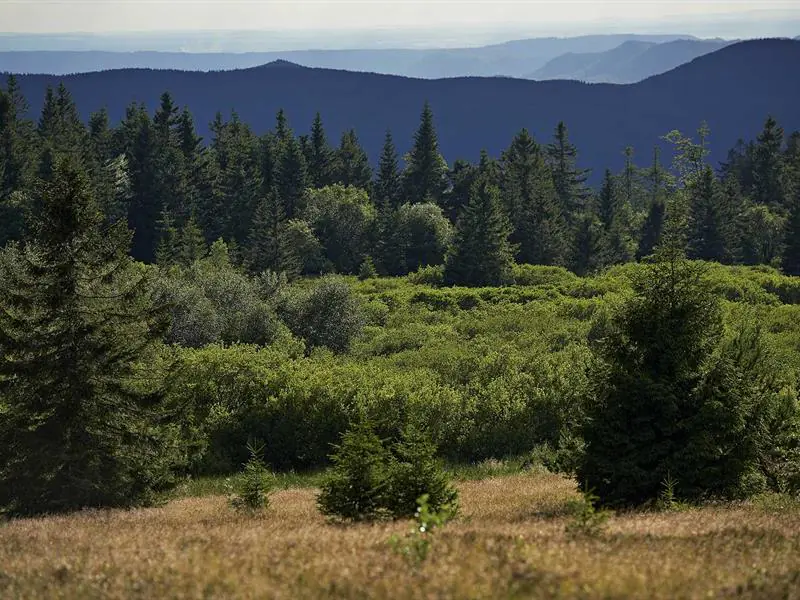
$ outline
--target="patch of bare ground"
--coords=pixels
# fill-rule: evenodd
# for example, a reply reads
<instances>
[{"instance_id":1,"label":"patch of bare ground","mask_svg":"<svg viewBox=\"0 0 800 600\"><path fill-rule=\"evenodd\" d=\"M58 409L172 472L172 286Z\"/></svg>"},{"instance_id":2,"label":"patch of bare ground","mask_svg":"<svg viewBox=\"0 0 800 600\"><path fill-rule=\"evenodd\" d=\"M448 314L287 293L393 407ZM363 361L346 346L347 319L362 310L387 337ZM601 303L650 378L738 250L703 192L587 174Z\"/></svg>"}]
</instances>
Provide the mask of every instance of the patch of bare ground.
<instances>
[{"instance_id":1,"label":"patch of bare ground","mask_svg":"<svg viewBox=\"0 0 800 600\"><path fill-rule=\"evenodd\" d=\"M666 598L800 598L800 513L795 508L773 512L748 504L706 507L677 512L619 514L610 520L598 537L567 535L564 527L571 518L563 508L575 494L575 482L554 475L531 474L460 483L462 516L436 533L428 559L417 568L406 562L386 543L391 534L408 532L409 522L349 525L329 524L315 509L315 489L278 491L272 498L272 508L260 517L241 516L231 511L222 497L179 499L159 508L128 511L94 511L66 516L14 521L0 525L0 599L76 598L177 598Z\"/></svg>"}]
</instances>

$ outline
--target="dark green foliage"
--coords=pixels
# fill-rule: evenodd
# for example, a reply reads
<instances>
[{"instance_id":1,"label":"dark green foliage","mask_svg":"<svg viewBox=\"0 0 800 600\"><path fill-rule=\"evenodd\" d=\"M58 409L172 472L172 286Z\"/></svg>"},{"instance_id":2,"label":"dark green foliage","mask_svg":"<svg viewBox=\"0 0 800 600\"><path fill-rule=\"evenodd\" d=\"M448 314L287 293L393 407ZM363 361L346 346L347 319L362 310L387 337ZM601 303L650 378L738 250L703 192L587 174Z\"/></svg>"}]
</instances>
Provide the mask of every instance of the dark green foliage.
<instances>
[{"instance_id":1,"label":"dark green foliage","mask_svg":"<svg viewBox=\"0 0 800 600\"><path fill-rule=\"evenodd\" d=\"M152 501L155 492L170 485L174 454L166 440L163 426L162 391L140 376L141 362L152 352L167 323L163 312L151 303L147 273L127 256L131 234L122 223L106 226L83 173L70 162L58 162L49 183L41 184L34 241L24 247L10 246L3 253L2 316L0 320L0 383L5 410L0 426L0 508L11 514L23 515L74 510L82 507L131 506Z\"/></svg>"},{"instance_id":2,"label":"dark green foliage","mask_svg":"<svg viewBox=\"0 0 800 600\"><path fill-rule=\"evenodd\" d=\"M285 295L279 308L279 313L291 331L306 342L309 348L324 346L336 352L346 352L353 340L360 332L363 326L363 319L359 302L346 282L334 276L329 276L322 279L308 291L290 291Z\"/></svg>"},{"instance_id":3,"label":"dark green foliage","mask_svg":"<svg viewBox=\"0 0 800 600\"><path fill-rule=\"evenodd\" d=\"M265 198L261 199L255 212L247 244L247 265L252 272L258 273L268 270L285 273L289 278L297 277L303 269L303 262L296 251L287 231L287 222L284 217L281 204L275 188Z\"/></svg>"},{"instance_id":4,"label":"dark green foliage","mask_svg":"<svg viewBox=\"0 0 800 600\"><path fill-rule=\"evenodd\" d=\"M377 216L375 208L370 202L366 191L353 187L343 187L340 183L317 190L310 190L306 197L307 205L304 216L323 248L324 255L336 271L344 273L357 273L365 255L370 251L370 238Z\"/></svg>"},{"instance_id":5,"label":"dark green foliage","mask_svg":"<svg viewBox=\"0 0 800 600\"><path fill-rule=\"evenodd\" d=\"M752 178L753 176L752 192L753 200L758 204L780 209L785 203L785 191L782 182L783 158L781 153L784 140L784 132L773 117L769 115L762 130L756 141L753 151Z\"/></svg>"},{"instance_id":6,"label":"dark green foliage","mask_svg":"<svg viewBox=\"0 0 800 600\"><path fill-rule=\"evenodd\" d=\"M399 518L413 517L418 509L418 499L425 494L428 508L433 511L447 509L452 517L458 510L458 493L451 485L442 465L435 457L436 448L427 435L413 426L406 427L397 443L387 444L378 437L369 421L361 420L346 431L331 458L333 465L318 497L318 506L323 514L349 520L369 520L384 516Z\"/></svg>"},{"instance_id":7,"label":"dark green foliage","mask_svg":"<svg viewBox=\"0 0 800 600\"><path fill-rule=\"evenodd\" d=\"M688 254L690 258L726 263L731 262L736 253L737 219L738 215L735 207L731 203L731 197L723 192L720 185L715 178L711 167L707 165L698 179L692 182L688 189L690 200Z\"/></svg>"},{"instance_id":8,"label":"dark green foliage","mask_svg":"<svg viewBox=\"0 0 800 600\"><path fill-rule=\"evenodd\" d=\"M261 511L269 508L270 502L269 496L273 489L274 483L272 476L264 464L262 457L264 450L263 444L258 445L248 444L248 450L250 454L249 460L245 463L243 472L235 487L229 501L232 507L237 510L250 512Z\"/></svg>"},{"instance_id":9,"label":"dark green foliage","mask_svg":"<svg viewBox=\"0 0 800 600\"><path fill-rule=\"evenodd\" d=\"M580 212L589 194L585 184L589 171L577 168L577 148L569 140L568 131L564 122L559 122L554 133L553 141L546 148L548 163L552 172L555 191L559 205L565 220L569 226L573 226L573 220Z\"/></svg>"},{"instance_id":10,"label":"dark green foliage","mask_svg":"<svg viewBox=\"0 0 800 600\"><path fill-rule=\"evenodd\" d=\"M391 208L396 209L401 202L401 179L398 164L398 158L391 132L387 131L384 144L379 163L377 178L374 184L374 202L379 207L386 205Z\"/></svg>"},{"instance_id":11,"label":"dark green foliage","mask_svg":"<svg viewBox=\"0 0 800 600\"><path fill-rule=\"evenodd\" d=\"M402 262L404 272L414 271L423 266L442 264L453 235L453 227L438 206L431 203L422 203L418 204L405 204L398 209L396 216L395 228L392 236L398 257Z\"/></svg>"},{"instance_id":12,"label":"dark green foliage","mask_svg":"<svg viewBox=\"0 0 800 600\"><path fill-rule=\"evenodd\" d=\"M601 267L604 259L603 248L603 227L591 205L590 209L585 211L576 222L575 229L575 238L573 254L571 258L571 268L574 273L581 276L588 275Z\"/></svg>"},{"instance_id":13,"label":"dark green foliage","mask_svg":"<svg viewBox=\"0 0 800 600\"><path fill-rule=\"evenodd\" d=\"M308 146L308 155L306 159L310 183L313 187L318 188L324 187L333 183L334 155L333 149L329 145L320 114L317 113L312 125L311 134Z\"/></svg>"},{"instance_id":14,"label":"dark green foliage","mask_svg":"<svg viewBox=\"0 0 800 600\"><path fill-rule=\"evenodd\" d=\"M611 174L610 170L606 170L602 186L596 202L598 218L601 230L597 263L603 266L608 266L631 261L635 253L636 244L632 234L632 208L627 198L627 194L623 194L623 187L617 179Z\"/></svg>"},{"instance_id":15,"label":"dark green foliage","mask_svg":"<svg viewBox=\"0 0 800 600\"><path fill-rule=\"evenodd\" d=\"M509 241L511 229L506 216L500 204L498 188L476 182L472 187L470 201L460 218L456 230L452 253L448 256L445 271L445 281L450 284L474 286L493 285L504 285L512 282L513 248Z\"/></svg>"},{"instance_id":16,"label":"dark green foliage","mask_svg":"<svg viewBox=\"0 0 800 600\"><path fill-rule=\"evenodd\" d=\"M517 258L520 263L554 265L564 264L567 254L566 224L553 183L553 176L546 164L541 148L524 128L514 139L510 147L503 155L503 198L513 229L511 240L518 248Z\"/></svg>"},{"instance_id":17,"label":"dark green foliage","mask_svg":"<svg viewBox=\"0 0 800 600\"><path fill-rule=\"evenodd\" d=\"M358 277L361 281L374 278L378 275L373 261L371 257L367 256L359 269Z\"/></svg>"},{"instance_id":18,"label":"dark green foliage","mask_svg":"<svg viewBox=\"0 0 800 600\"><path fill-rule=\"evenodd\" d=\"M769 401L764 391L741 385L754 373L741 352L733 352L723 344L723 324L719 301L711 293L702 266L687 260L668 246L633 280L635 295L619 309L599 350L603 366L595 375L596 402L592 405L585 430L586 450L578 475L581 482L594 488L604 504L639 504L657 498L661 483L670 473L679 479L677 493L682 498L694 499L709 496L736 497L752 493L764 485L758 474L758 463L765 446L757 418Z\"/></svg>"},{"instance_id":19,"label":"dark green foliage","mask_svg":"<svg viewBox=\"0 0 800 600\"><path fill-rule=\"evenodd\" d=\"M403 174L404 201L411 203L431 202L440 203L447 184L447 164L439 151L438 140L433 121L433 114L430 106L426 101L420 120L420 125L415 135L413 148L405 158L406 168Z\"/></svg>"},{"instance_id":20,"label":"dark green foliage","mask_svg":"<svg viewBox=\"0 0 800 600\"><path fill-rule=\"evenodd\" d=\"M278 153L279 159L276 177L279 197L282 203L284 215L288 220L298 217L302 211L305 190L308 185L307 168L304 155L297 139L292 136L285 139L278 139Z\"/></svg>"},{"instance_id":21,"label":"dark green foliage","mask_svg":"<svg viewBox=\"0 0 800 600\"><path fill-rule=\"evenodd\" d=\"M351 129L342 135L340 146L335 152L334 165L334 181L345 186L352 186L363 189L368 189L372 179L372 171L366 154L359 142L355 131Z\"/></svg>"},{"instance_id":22,"label":"dark green foliage","mask_svg":"<svg viewBox=\"0 0 800 600\"><path fill-rule=\"evenodd\" d=\"M361 421L346 431L331 458L333 465L323 485L317 500L320 511L325 515L355 521L375 519L385 512L384 502L388 485L388 467L390 455L368 421Z\"/></svg>"},{"instance_id":23,"label":"dark green foliage","mask_svg":"<svg viewBox=\"0 0 800 600\"><path fill-rule=\"evenodd\" d=\"M403 431L401 439L391 447L393 458L389 464L385 506L397 518L413 517L418 508L418 500L422 495L428 494L427 502L431 510L436 511L448 506L454 515L458 509L458 492L451 484L442 464L436 457L436 447L427 435L410 424Z\"/></svg>"},{"instance_id":24,"label":"dark green foliage","mask_svg":"<svg viewBox=\"0 0 800 600\"><path fill-rule=\"evenodd\" d=\"M786 274L800 276L800 184L793 196L789 206L789 214L785 230L784 245L782 259L782 268Z\"/></svg>"},{"instance_id":25,"label":"dark green foliage","mask_svg":"<svg viewBox=\"0 0 800 600\"><path fill-rule=\"evenodd\" d=\"M664 227L666 207L664 203L657 199L651 203L641 230L639 247L637 251L637 259L642 260L640 259L651 256L660 243Z\"/></svg>"}]
</instances>

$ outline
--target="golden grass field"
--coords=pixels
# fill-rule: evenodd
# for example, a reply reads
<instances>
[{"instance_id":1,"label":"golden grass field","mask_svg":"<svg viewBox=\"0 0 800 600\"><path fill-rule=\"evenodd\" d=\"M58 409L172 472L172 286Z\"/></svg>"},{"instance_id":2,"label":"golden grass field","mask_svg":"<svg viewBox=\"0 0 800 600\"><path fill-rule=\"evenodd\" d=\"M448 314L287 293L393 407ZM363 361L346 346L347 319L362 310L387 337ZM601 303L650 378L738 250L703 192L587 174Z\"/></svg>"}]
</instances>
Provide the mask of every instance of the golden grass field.
<instances>
[{"instance_id":1,"label":"golden grass field","mask_svg":"<svg viewBox=\"0 0 800 600\"><path fill-rule=\"evenodd\" d=\"M314 489L292 489L274 493L270 510L256 518L234 513L220 496L174 500L163 507L128 511L93 511L67 516L14 521L0 525L0 599L99 598L461 598L800 598L800 512L797 505L776 510L762 503L705 507L676 512L616 514L599 537L567 535L564 528L571 518L564 511L565 503L575 496L575 483L547 473L500 477L460 483L462 516L434 534L429 558L417 568L393 551L387 541L392 533L404 534L411 526L410 522L349 525L328 524L316 510Z\"/></svg>"}]
</instances>

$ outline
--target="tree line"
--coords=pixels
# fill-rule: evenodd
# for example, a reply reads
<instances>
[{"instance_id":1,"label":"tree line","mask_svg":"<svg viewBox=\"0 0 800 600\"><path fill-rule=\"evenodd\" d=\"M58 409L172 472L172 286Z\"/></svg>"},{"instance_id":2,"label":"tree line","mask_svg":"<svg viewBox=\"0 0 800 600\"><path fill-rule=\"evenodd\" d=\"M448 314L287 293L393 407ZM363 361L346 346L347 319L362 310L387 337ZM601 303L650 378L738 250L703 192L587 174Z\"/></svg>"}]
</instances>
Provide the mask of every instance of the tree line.
<instances>
[{"instance_id":1,"label":"tree line","mask_svg":"<svg viewBox=\"0 0 800 600\"><path fill-rule=\"evenodd\" d=\"M708 129L701 125L695 140L674 130L664 137L675 148L673 164L665 167L657 145L647 167L637 167L633 148L625 148L625 166L619 174L606 170L597 191L587 185L590 170L579 167L579 152L562 122L544 145L523 128L498 159L483 152L477 164L458 159L450 167L440 153L432 110L426 103L410 151L401 157L388 130L377 169L373 169L354 129L344 132L337 146L330 142L319 113L307 134L296 135L282 110L277 113L274 129L259 136L233 112L227 120L218 112L207 144L198 135L190 112L165 92L152 116L143 105L130 104L122 121L113 127L106 110L97 111L84 124L66 87L49 88L37 123L27 118L27 104L13 75L0 93L0 243L24 237L26 215L35 210L33 189L37 181L49 181L57 158L69 155L87 171L94 192L109 223L125 217L134 232L132 255L139 261L190 264L220 238L226 240L234 262L253 272L272 270L295 276L328 272L354 273L374 267L381 274L402 275L427 265L445 265L447 282L481 285L509 283L512 262L564 266L581 275L652 254L669 222L682 231L688 257L737 264L781 264L787 273L800 274L800 131L788 135L769 117L756 141L740 141L716 170L707 162Z\"/></svg>"}]
</instances>

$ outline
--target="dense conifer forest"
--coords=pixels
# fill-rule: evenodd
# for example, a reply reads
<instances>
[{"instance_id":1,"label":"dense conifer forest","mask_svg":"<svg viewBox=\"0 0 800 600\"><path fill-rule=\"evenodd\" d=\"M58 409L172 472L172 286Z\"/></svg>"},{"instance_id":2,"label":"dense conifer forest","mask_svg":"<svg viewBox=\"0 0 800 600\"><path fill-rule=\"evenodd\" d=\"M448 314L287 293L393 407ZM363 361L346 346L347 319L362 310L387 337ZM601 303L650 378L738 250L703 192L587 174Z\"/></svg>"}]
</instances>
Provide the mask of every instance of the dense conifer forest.
<instances>
[{"instance_id":1,"label":"dense conifer forest","mask_svg":"<svg viewBox=\"0 0 800 600\"><path fill-rule=\"evenodd\" d=\"M731 148L723 164L710 164L705 123L692 132L663 131L672 152L627 147L621 171L584 163L564 121L544 140L521 128L497 157L483 151L478 162L444 160L431 105L424 104L410 150L401 156L394 138L410 132L386 131L382 154L374 169L354 129L330 140L319 112L311 124L295 124L280 110L269 133L258 135L234 113L215 116L208 139L200 138L191 112L165 91L155 112L133 103L118 124L102 109L85 122L65 85L47 89L39 119L33 120L14 75L0 92L0 458L0 508L10 516L151 503L186 477L234 473L248 460L249 499L263 502L263 472L334 467L319 499L323 513L354 519L410 515L424 492L431 511L456 511L456 494L443 479L435 455L460 464L512 455L576 477L609 506L640 505L657 499L665 481L680 500L737 499L769 490L795 494L800 488L800 413L797 401L800 269L800 132L787 132L767 114L760 134ZM603 172L598 186L590 186L590 169Z\"/></svg>"}]
</instances>

